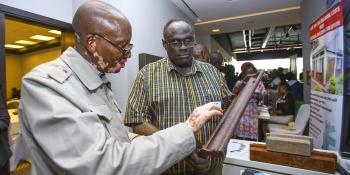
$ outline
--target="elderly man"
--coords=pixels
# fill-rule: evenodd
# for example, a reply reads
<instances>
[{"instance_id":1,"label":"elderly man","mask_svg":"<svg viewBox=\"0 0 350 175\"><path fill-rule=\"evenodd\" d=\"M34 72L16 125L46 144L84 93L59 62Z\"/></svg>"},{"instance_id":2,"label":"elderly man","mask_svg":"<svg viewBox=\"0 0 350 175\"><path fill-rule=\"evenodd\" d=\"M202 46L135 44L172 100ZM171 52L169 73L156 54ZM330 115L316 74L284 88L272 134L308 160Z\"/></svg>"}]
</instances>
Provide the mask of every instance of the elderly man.
<instances>
[{"instance_id":1,"label":"elderly man","mask_svg":"<svg viewBox=\"0 0 350 175\"><path fill-rule=\"evenodd\" d=\"M8 129L10 121L9 120L9 116L6 105L5 98L3 98L2 93L0 95L0 175L8 175L10 174L9 167L9 159L11 155L11 153L8 140ZM1 89L1 83L0 86L0 92L3 92Z\"/></svg>"},{"instance_id":2,"label":"elderly man","mask_svg":"<svg viewBox=\"0 0 350 175\"><path fill-rule=\"evenodd\" d=\"M123 124L120 110L113 96L109 83L106 79L105 73L118 73L124 66L131 54L131 27L129 21L120 11L101 1L88 1L79 8L73 18L73 26L77 40L75 48L68 48L58 59L35 68L23 78L22 99L20 110L22 132L32 155L32 174L40 174L45 175L62 174L102 175L113 174L134 175L143 174L160 174L176 162L184 158L195 150L196 146L195 133L213 116L222 114L220 107L212 103L196 108L192 114L188 114L189 119L170 128L156 133L147 137L139 137L129 141L127 130Z\"/></svg>"},{"instance_id":3,"label":"elderly man","mask_svg":"<svg viewBox=\"0 0 350 175\"><path fill-rule=\"evenodd\" d=\"M139 72L132 86L127 107L125 122L127 126L132 126L136 133L144 135L150 135L156 132L185 121L193 109L208 102L215 102L223 104L223 99L231 95L220 72L214 66L195 60L192 56L193 47L195 44L194 28L186 21L180 19L176 19L168 22L165 26L163 32L163 45L167 52L168 57L147 65ZM186 161L182 161L167 172L175 174L179 173L190 174L196 174L207 171L211 174L221 174L221 167L223 158L219 159L200 158L195 151ZM203 144L205 143L221 118L215 117L201 130L197 136L198 141Z\"/></svg>"},{"instance_id":4,"label":"elderly man","mask_svg":"<svg viewBox=\"0 0 350 175\"><path fill-rule=\"evenodd\" d=\"M210 54L208 50L204 45L200 44L196 44L193 49L193 57L198 60L204 62L209 63L210 61Z\"/></svg>"}]
</instances>

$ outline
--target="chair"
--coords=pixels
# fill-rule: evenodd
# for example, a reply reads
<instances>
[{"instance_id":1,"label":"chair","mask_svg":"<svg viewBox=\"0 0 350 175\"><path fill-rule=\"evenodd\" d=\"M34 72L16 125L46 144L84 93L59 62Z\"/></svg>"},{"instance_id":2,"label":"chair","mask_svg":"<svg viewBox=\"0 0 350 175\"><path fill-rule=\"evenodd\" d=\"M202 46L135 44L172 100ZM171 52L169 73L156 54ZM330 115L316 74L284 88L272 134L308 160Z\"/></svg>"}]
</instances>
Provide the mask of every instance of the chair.
<instances>
[{"instance_id":1,"label":"chair","mask_svg":"<svg viewBox=\"0 0 350 175\"><path fill-rule=\"evenodd\" d=\"M295 124L295 130L286 129L289 127L287 125L275 124L268 124L267 126L270 133L282 133L287 134L302 135L305 129L309 119L310 115L310 105L308 104L302 104L300 108L296 117Z\"/></svg>"}]
</instances>

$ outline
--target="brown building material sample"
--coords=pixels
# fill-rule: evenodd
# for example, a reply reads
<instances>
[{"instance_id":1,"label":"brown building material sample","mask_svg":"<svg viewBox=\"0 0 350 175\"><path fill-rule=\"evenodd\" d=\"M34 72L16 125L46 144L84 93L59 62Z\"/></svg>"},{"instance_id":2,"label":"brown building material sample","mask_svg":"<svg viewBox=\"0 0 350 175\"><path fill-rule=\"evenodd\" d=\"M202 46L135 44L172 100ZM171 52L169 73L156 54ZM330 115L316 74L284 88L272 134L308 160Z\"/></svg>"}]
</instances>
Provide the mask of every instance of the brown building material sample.
<instances>
[{"instance_id":1,"label":"brown building material sample","mask_svg":"<svg viewBox=\"0 0 350 175\"><path fill-rule=\"evenodd\" d=\"M276 164L287 166L321 172L334 174L336 171L337 156L333 153L316 151L312 151L311 156L303 156L291 154L276 152L266 150L266 145L260 144L250 144L250 160L263 162L267 163Z\"/></svg>"},{"instance_id":2,"label":"brown building material sample","mask_svg":"<svg viewBox=\"0 0 350 175\"><path fill-rule=\"evenodd\" d=\"M267 133L266 136L266 144L267 150L272 151L287 153L306 156L310 156L313 149L313 140L311 137L305 136L293 135L283 134Z\"/></svg>"},{"instance_id":3,"label":"brown building material sample","mask_svg":"<svg viewBox=\"0 0 350 175\"><path fill-rule=\"evenodd\" d=\"M235 130L236 126L240 120L241 116L260 81L264 73L263 70L252 76L247 77L246 84L239 93L234 99L221 119L218 125L210 136L207 142L200 150L199 154L202 156L208 156L206 155L215 156L220 156L224 155L232 133Z\"/></svg>"}]
</instances>

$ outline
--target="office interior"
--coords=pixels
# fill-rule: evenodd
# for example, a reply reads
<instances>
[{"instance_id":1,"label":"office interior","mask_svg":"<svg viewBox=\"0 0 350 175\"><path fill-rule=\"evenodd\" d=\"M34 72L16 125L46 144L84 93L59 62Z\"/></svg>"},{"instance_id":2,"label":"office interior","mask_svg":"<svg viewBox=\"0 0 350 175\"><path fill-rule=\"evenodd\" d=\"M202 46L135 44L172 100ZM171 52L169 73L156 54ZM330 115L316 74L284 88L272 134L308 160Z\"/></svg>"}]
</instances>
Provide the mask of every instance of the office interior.
<instances>
[{"instance_id":1,"label":"office interior","mask_svg":"<svg viewBox=\"0 0 350 175\"><path fill-rule=\"evenodd\" d=\"M304 97L300 105L305 104L309 105L309 114L312 110L313 96L312 75L316 79L321 76L311 70L317 70L316 63L312 63L313 44L310 40L310 26L328 10L340 3L346 4L349 0L253 0L249 1L241 0L166 0L145 0L141 1L133 0L104 0L120 10L128 17L133 28L132 42L135 46L125 68L120 73L113 75L107 75L112 84L113 93L124 114L132 82L136 78L136 74L143 65L165 57L166 53L162 45L163 27L168 20L175 18L182 18L192 22L195 29L196 41L204 45L211 51L218 51L224 56L224 64L231 64L235 66L236 72L240 73L240 66L245 62L251 62L258 68L269 72L281 66L285 72L293 71L297 75L302 75L298 80L303 79L303 91ZM12 126L10 133L10 144L24 144L16 140L20 134L18 113L17 108L20 101L21 78L37 65L56 59L67 48L74 45L74 34L71 24L74 13L81 4L88 0L66 0L56 1L34 0L25 2L16 0L1 0L0 5L0 30L0 44L2 48L0 52L0 84L5 85L1 92L7 100ZM230 152L224 163L223 174L238 174L249 168L268 174L341 174L350 172L350 138L349 134L350 126L350 93L346 93L346 83L344 83L344 92L340 95L342 100L340 114L336 115L342 119L340 124L335 126L339 133L333 138L338 143L326 147L322 145L316 149L334 152L338 157L338 165L342 171L338 170L333 173L328 173L282 165L278 165L253 161L248 158L239 159L235 156L247 156L242 153ZM11 170L15 174L28 174L30 170L30 155L25 153L12 160ZM254 141L234 139L230 141L232 150L252 143L267 141L264 134L263 139ZM303 125L303 130L297 134L312 137L315 131L310 130L310 113ZM15 148L26 150L25 146L17 146ZM330 79L328 75L324 75L323 81ZM349 26L344 26L344 31L349 30ZM345 66L342 70L347 74L347 70ZM349 59L345 53L343 59ZM297 111L293 120L297 120ZM249 146L244 147L249 153ZM343 18L349 20L349 15ZM338 63L334 62L335 68L335 70ZM350 78L344 74L345 79Z\"/></svg>"}]
</instances>

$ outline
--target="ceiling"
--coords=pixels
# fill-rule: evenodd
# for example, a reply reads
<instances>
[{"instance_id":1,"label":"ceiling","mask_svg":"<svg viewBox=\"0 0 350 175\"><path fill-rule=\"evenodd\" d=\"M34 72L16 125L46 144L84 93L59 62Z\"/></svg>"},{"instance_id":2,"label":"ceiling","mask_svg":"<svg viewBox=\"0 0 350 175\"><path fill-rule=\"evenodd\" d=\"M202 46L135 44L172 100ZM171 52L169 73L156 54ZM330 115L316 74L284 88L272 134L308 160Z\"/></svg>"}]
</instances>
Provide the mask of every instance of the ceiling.
<instances>
[{"instance_id":1,"label":"ceiling","mask_svg":"<svg viewBox=\"0 0 350 175\"><path fill-rule=\"evenodd\" d=\"M172 0L173 3L193 21L196 28L196 32L200 34L212 34L211 30L215 28L220 28L220 33L224 33L249 29L273 26L279 26L289 24L295 24L300 23L300 2L303 0ZM227 20L216 22L211 22L211 20L219 20L226 18L232 18Z\"/></svg>"},{"instance_id":2,"label":"ceiling","mask_svg":"<svg viewBox=\"0 0 350 175\"><path fill-rule=\"evenodd\" d=\"M301 40L301 28L300 24L293 24L291 25L287 25L271 27L267 27L256 29L251 29L223 34L217 34L212 36L226 51L233 54L238 61L243 60L265 59L284 58L288 58L292 55L297 54L300 58L302 45Z\"/></svg>"},{"instance_id":3,"label":"ceiling","mask_svg":"<svg viewBox=\"0 0 350 175\"><path fill-rule=\"evenodd\" d=\"M172 0L173 3L191 19L195 27L197 35L212 35L215 40L229 53L235 56L238 60L257 59L284 57L293 53L301 53L300 18L300 2L303 0ZM218 28L220 31L215 33L211 31ZM277 54L267 54L272 50ZM266 42L263 47L264 40Z\"/></svg>"},{"instance_id":4,"label":"ceiling","mask_svg":"<svg viewBox=\"0 0 350 175\"><path fill-rule=\"evenodd\" d=\"M32 51L60 45L60 36L61 35L57 34L50 33L47 31L54 30L54 28L41 25L37 25L17 20L10 18L6 18L5 21L5 44L8 44L21 45L25 47L18 49L9 48L5 48L7 53L20 54L27 53ZM30 37L35 35L40 35L49 36L55 38L55 39L48 41L44 41L40 40L32 39ZM15 42L19 40L24 40L29 41L36 42L36 44L30 44L32 45L24 44L19 44Z\"/></svg>"}]
</instances>

